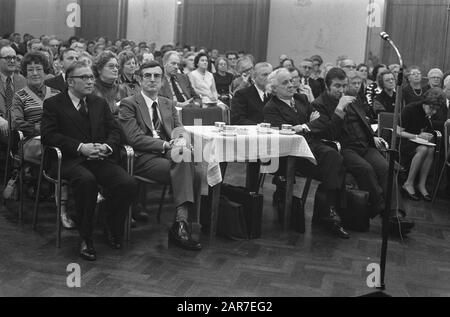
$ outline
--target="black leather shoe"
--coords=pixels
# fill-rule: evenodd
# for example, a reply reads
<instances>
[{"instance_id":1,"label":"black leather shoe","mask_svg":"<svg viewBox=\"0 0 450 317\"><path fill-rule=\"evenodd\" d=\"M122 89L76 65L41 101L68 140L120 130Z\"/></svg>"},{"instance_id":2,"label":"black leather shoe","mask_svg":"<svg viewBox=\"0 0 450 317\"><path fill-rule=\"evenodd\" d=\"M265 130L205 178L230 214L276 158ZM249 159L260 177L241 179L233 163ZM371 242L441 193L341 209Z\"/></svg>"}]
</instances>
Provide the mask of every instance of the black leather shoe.
<instances>
[{"instance_id":1,"label":"black leather shoe","mask_svg":"<svg viewBox=\"0 0 450 317\"><path fill-rule=\"evenodd\" d=\"M139 204L135 206L132 211L132 216L136 221L141 222L147 222L149 218L148 214L145 211L144 213L143 207Z\"/></svg>"},{"instance_id":2,"label":"black leather shoe","mask_svg":"<svg viewBox=\"0 0 450 317\"><path fill-rule=\"evenodd\" d=\"M340 238L344 239L348 239L350 238L350 234L346 231L340 223L337 222L332 225L331 224L331 229L332 233L339 237Z\"/></svg>"},{"instance_id":3,"label":"black leather shoe","mask_svg":"<svg viewBox=\"0 0 450 317\"><path fill-rule=\"evenodd\" d=\"M423 199L425 201L430 202L432 199L431 195L427 193L428 194L423 195L425 194L420 193L420 195Z\"/></svg>"},{"instance_id":4,"label":"black leather shoe","mask_svg":"<svg viewBox=\"0 0 450 317\"><path fill-rule=\"evenodd\" d=\"M168 234L168 238L169 244L173 244L184 249L189 250L198 251L202 249L202 247L200 243L192 239L192 238L188 230L188 225L184 222L175 222L170 229Z\"/></svg>"},{"instance_id":5,"label":"black leather shoe","mask_svg":"<svg viewBox=\"0 0 450 317\"><path fill-rule=\"evenodd\" d=\"M80 246L80 256L85 260L91 261L95 261L96 259L96 252L94 248L92 240L82 240Z\"/></svg>"},{"instance_id":6,"label":"black leather shoe","mask_svg":"<svg viewBox=\"0 0 450 317\"><path fill-rule=\"evenodd\" d=\"M331 207L329 210L329 211L328 215L320 217L319 220L321 222L327 224L341 223L341 220L335 209L336 208Z\"/></svg>"}]
</instances>

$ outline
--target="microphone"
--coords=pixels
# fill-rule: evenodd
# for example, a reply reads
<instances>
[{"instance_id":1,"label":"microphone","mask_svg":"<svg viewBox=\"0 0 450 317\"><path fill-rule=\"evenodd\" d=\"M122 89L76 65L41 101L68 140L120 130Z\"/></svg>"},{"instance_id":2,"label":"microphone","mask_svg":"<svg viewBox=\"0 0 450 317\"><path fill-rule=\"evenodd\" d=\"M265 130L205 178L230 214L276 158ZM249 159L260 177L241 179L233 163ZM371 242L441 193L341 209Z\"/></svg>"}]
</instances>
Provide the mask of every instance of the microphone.
<instances>
[{"instance_id":1,"label":"microphone","mask_svg":"<svg viewBox=\"0 0 450 317\"><path fill-rule=\"evenodd\" d=\"M380 35L383 40L387 41L391 38L389 36L386 32L382 31L384 32L380 32Z\"/></svg>"}]
</instances>

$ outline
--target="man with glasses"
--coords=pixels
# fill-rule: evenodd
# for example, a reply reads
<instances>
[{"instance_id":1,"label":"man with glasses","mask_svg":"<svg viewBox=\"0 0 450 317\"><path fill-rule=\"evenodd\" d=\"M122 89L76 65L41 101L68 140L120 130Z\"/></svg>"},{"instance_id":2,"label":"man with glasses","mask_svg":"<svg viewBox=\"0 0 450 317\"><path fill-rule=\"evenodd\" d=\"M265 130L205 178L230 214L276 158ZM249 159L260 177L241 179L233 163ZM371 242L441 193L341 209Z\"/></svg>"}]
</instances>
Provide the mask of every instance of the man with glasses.
<instances>
[{"instance_id":1,"label":"man with glasses","mask_svg":"<svg viewBox=\"0 0 450 317\"><path fill-rule=\"evenodd\" d=\"M232 83L231 86L231 90L232 94L241 89L246 88L252 85L253 84L252 79L253 68L254 68L253 62L251 58L247 56L246 56L239 58L236 65L236 70L239 75L239 77L235 78Z\"/></svg>"},{"instance_id":2,"label":"man with glasses","mask_svg":"<svg viewBox=\"0 0 450 317\"><path fill-rule=\"evenodd\" d=\"M67 70L73 63L77 61L79 57L79 53L72 48L68 48L60 53L59 58L61 66L61 74L52 78L46 80L45 85L63 92L67 90L67 86L66 81L65 74Z\"/></svg>"},{"instance_id":3,"label":"man with glasses","mask_svg":"<svg viewBox=\"0 0 450 317\"><path fill-rule=\"evenodd\" d=\"M356 63L351 59L347 59L349 58L342 60L339 64L340 68L341 68L348 74L349 71L355 71L356 69Z\"/></svg>"},{"instance_id":4,"label":"man with glasses","mask_svg":"<svg viewBox=\"0 0 450 317\"><path fill-rule=\"evenodd\" d=\"M306 176L317 177L322 181L321 187L325 189L327 193L329 209L327 214L321 215L320 222L335 235L346 240L351 236L342 226L341 220L336 212L337 204L337 197L344 179L344 169L342 163L342 158L336 150L324 144L318 139L314 138L313 134L307 132L311 132L310 125L318 119L317 112L313 110L305 95L295 94L295 88L291 73L286 69L280 68L270 74L268 80L273 96L264 108L264 121L276 127L280 127L284 124L290 124L296 133L300 133L304 134L313 153L317 161L317 166L305 159L300 158L296 160L296 169ZM285 161L281 159L280 164L279 173L283 173ZM277 192L279 191L282 183L277 183Z\"/></svg>"},{"instance_id":5,"label":"man with glasses","mask_svg":"<svg viewBox=\"0 0 450 317\"><path fill-rule=\"evenodd\" d=\"M434 68L430 69L427 75L428 81L428 83L426 87L429 89L434 87L441 88L442 88L442 83L444 75L442 71L438 68Z\"/></svg>"},{"instance_id":6,"label":"man with glasses","mask_svg":"<svg viewBox=\"0 0 450 317\"><path fill-rule=\"evenodd\" d=\"M10 46L5 46L0 49L0 142L7 143L7 136L9 132L8 117L13 98L15 92L25 87L27 82L25 78L22 75L15 73L17 65L17 60L16 51Z\"/></svg>"},{"instance_id":7,"label":"man with glasses","mask_svg":"<svg viewBox=\"0 0 450 317\"><path fill-rule=\"evenodd\" d=\"M179 54L175 51L169 51L164 54L162 61L163 63L165 76L162 79L162 83L159 95L175 101L177 101L177 106L182 108L190 104L201 104L201 97L195 92L187 75L179 73L180 59Z\"/></svg>"},{"instance_id":8,"label":"man with glasses","mask_svg":"<svg viewBox=\"0 0 450 317\"><path fill-rule=\"evenodd\" d=\"M175 220L168 233L169 244L173 244L184 249L196 251L201 250L201 244L191 237L188 222L188 211L194 207L200 188L200 178L194 166L189 143L189 138L180 121L175 107L177 102L159 95L164 71L158 62L153 61L140 65L138 73L139 81L142 89L140 93L122 100L119 107L119 120L128 142L134 148L136 155L134 166L134 173L139 176L172 186L174 202L176 207Z\"/></svg>"},{"instance_id":9,"label":"man with glasses","mask_svg":"<svg viewBox=\"0 0 450 317\"><path fill-rule=\"evenodd\" d=\"M301 61L299 69L301 73L302 79L302 84L310 86L313 94L315 99L316 98L322 93L325 88L326 87L322 87L321 83L315 79L314 80L311 76L313 71L313 62L310 58L306 58Z\"/></svg>"},{"instance_id":10,"label":"man with glasses","mask_svg":"<svg viewBox=\"0 0 450 317\"><path fill-rule=\"evenodd\" d=\"M120 249L122 244L124 224L129 206L134 199L137 188L135 181L118 163L117 159L120 148L120 129L113 117L108 105L104 99L91 94L94 86L94 76L91 69L81 62L77 62L68 67L66 74L68 90L44 101L44 108L41 126L42 144L49 146L55 146L61 149L62 154L61 177L69 181L73 191L78 218L77 227L81 238L80 255L83 259L91 261L96 260L96 253L93 243L93 225L94 213L97 201L98 185L102 186L104 190L106 215L105 220L105 231L106 241L113 249Z\"/></svg>"}]
</instances>

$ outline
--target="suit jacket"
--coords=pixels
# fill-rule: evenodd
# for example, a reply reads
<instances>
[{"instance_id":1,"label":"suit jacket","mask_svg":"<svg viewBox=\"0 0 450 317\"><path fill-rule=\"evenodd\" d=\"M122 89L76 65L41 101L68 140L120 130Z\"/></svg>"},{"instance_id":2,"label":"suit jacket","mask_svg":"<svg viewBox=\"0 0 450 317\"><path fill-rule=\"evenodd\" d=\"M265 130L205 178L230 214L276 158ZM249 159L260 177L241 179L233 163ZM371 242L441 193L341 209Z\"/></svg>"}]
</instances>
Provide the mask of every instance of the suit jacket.
<instances>
[{"instance_id":1,"label":"suit jacket","mask_svg":"<svg viewBox=\"0 0 450 317\"><path fill-rule=\"evenodd\" d=\"M308 125L311 130L311 134L314 138L343 141L350 133L346 125L347 121L347 116L351 113L356 115L359 123L360 123L363 131L367 136L369 141L369 145L375 146L373 139L374 134L365 117L365 103L359 98L351 105L347 107L347 114L342 118L335 112L338 102L338 101L331 99L325 91L312 103L314 109L320 113L320 117L309 124Z\"/></svg>"},{"instance_id":2,"label":"suit jacket","mask_svg":"<svg viewBox=\"0 0 450 317\"><path fill-rule=\"evenodd\" d=\"M77 151L80 143L107 143L113 150L113 154L118 154L120 141L120 129L117 123L114 119L105 100L93 95L87 95L86 100L89 116L90 131L86 129L86 124L85 120L79 112L75 108L67 92L63 92L55 96L44 101L43 108L43 113L41 125L41 140L44 145L60 147L63 155L62 169L69 169L85 161L85 157L80 155ZM115 162L115 157L111 156L107 159Z\"/></svg>"},{"instance_id":3,"label":"suit jacket","mask_svg":"<svg viewBox=\"0 0 450 317\"><path fill-rule=\"evenodd\" d=\"M162 153L164 140L153 137L153 130L149 111L143 96L140 93L133 96L128 97L122 100L119 107L119 121L125 134L128 144L132 146L135 151L137 156L142 153ZM171 136L173 128L183 127L178 115L175 107L177 103L164 97L158 96L158 107L161 114L163 127L167 135Z\"/></svg>"},{"instance_id":4,"label":"suit jacket","mask_svg":"<svg viewBox=\"0 0 450 317\"><path fill-rule=\"evenodd\" d=\"M0 116L6 118L6 94L5 90L6 88L4 83L0 79ZM19 74L14 74L13 77L13 91L16 92L21 89L23 88L27 85L27 81L26 78Z\"/></svg>"},{"instance_id":5,"label":"suit jacket","mask_svg":"<svg viewBox=\"0 0 450 317\"><path fill-rule=\"evenodd\" d=\"M45 85L52 88L61 91L59 92L64 92L67 90L67 86L66 82L63 77L62 74L59 75L49 79L45 80Z\"/></svg>"},{"instance_id":6,"label":"suit jacket","mask_svg":"<svg viewBox=\"0 0 450 317\"><path fill-rule=\"evenodd\" d=\"M255 86L253 84L252 86L238 90L235 93L231 101L231 124L240 125L254 125L260 123L264 121L264 117L263 110L265 104L261 99Z\"/></svg>"},{"instance_id":7,"label":"suit jacket","mask_svg":"<svg viewBox=\"0 0 450 317\"><path fill-rule=\"evenodd\" d=\"M295 94L294 97L296 112L288 105L277 97L273 96L271 99L264 107L263 114L264 112L264 122L270 123L274 127L281 127L282 124L290 124L293 126L308 123L310 119L310 116L313 111L313 109L306 96L302 94Z\"/></svg>"},{"instance_id":8,"label":"suit jacket","mask_svg":"<svg viewBox=\"0 0 450 317\"><path fill-rule=\"evenodd\" d=\"M314 79L310 77L307 80L308 84L311 88L314 98L315 98L319 97L321 93L325 91L324 82Z\"/></svg>"},{"instance_id":9,"label":"suit jacket","mask_svg":"<svg viewBox=\"0 0 450 317\"><path fill-rule=\"evenodd\" d=\"M196 99L200 99L200 96L197 94L192 86L188 76L183 74L177 73L175 76L178 83L182 91L188 100L192 98ZM171 87L171 84L165 75L162 80L162 86L159 92L159 96L160 96L173 100L174 95L173 95Z\"/></svg>"}]
</instances>

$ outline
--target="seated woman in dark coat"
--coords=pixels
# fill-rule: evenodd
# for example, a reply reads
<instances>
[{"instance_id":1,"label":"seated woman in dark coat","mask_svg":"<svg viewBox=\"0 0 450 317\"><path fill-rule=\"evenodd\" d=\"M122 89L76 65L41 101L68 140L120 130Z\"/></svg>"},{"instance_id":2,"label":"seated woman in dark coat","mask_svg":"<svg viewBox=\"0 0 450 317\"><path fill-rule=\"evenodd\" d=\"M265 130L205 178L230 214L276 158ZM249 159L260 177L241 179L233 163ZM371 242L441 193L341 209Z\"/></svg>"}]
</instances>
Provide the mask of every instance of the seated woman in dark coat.
<instances>
[{"instance_id":1,"label":"seated woman in dark coat","mask_svg":"<svg viewBox=\"0 0 450 317\"><path fill-rule=\"evenodd\" d=\"M402 138L400 142L400 157L401 161L404 166L410 163L410 167L408 177L402 187L410 199L415 200L421 199L416 193L416 187L426 202L432 200L426 188L426 180L433 162L433 156L436 148L425 141L433 142L434 135L431 133L435 128L431 118L437 111L446 106L446 99L443 91L439 88L431 88L424 96L423 101L417 101L406 106L403 110L401 116L401 121L399 124L399 136ZM416 176L420 177L415 188Z\"/></svg>"},{"instance_id":2,"label":"seated woman in dark coat","mask_svg":"<svg viewBox=\"0 0 450 317\"><path fill-rule=\"evenodd\" d=\"M395 82L395 76L390 70L384 70L378 75L377 80L378 86L382 89L381 93L375 96L373 108L375 115L381 112L388 112L393 113L395 106L396 92L394 91L396 83Z\"/></svg>"}]
</instances>

